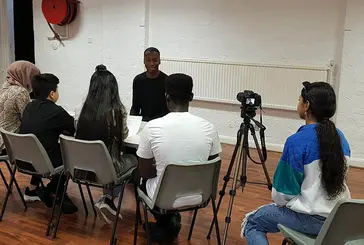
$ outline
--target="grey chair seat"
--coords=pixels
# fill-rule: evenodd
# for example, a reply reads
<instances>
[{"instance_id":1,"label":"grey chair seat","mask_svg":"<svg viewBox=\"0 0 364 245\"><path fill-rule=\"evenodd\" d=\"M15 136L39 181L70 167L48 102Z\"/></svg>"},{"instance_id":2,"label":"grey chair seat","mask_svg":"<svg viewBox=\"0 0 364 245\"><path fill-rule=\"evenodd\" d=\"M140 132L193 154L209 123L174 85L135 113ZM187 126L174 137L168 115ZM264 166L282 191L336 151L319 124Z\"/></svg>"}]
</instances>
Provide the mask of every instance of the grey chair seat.
<instances>
[{"instance_id":1,"label":"grey chair seat","mask_svg":"<svg viewBox=\"0 0 364 245\"><path fill-rule=\"evenodd\" d=\"M5 156L0 156L0 161L8 161L9 159L8 155L3 155Z\"/></svg>"},{"instance_id":2,"label":"grey chair seat","mask_svg":"<svg viewBox=\"0 0 364 245\"><path fill-rule=\"evenodd\" d=\"M121 175L122 176L116 177L118 178L118 182L117 180L116 185L118 185L125 181L125 180L130 179L131 176L133 172L137 167L137 165L134 165L136 166L130 168L128 171Z\"/></svg>"},{"instance_id":3,"label":"grey chair seat","mask_svg":"<svg viewBox=\"0 0 364 245\"><path fill-rule=\"evenodd\" d=\"M138 187L137 190L139 198L142 199L149 208L152 209L154 208L154 204L152 199Z\"/></svg>"},{"instance_id":4,"label":"grey chair seat","mask_svg":"<svg viewBox=\"0 0 364 245\"><path fill-rule=\"evenodd\" d=\"M130 169L120 176L118 176L111 157L104 142L100 140L92 141L79 140L69 136L61 135L60 138L60 144L64 168L64 172L66 176L66 181L63 190L63 196L60 205L62 210L64 196L67 190L69 181L70 180L78 184L80 190L82 190L81 184L86 186L95 215L97 217L95 206L90 189L90 186L101 188L113 189L117 187L121 187L117 208L116 216L119 217L120 210L125 187L131 178L132 173L137 166L137 160L133 155L133 159L124 158L125 161L129 160L131 164ZM55 208L54 204L51 217L48 225L47 234L50 235L50 229L53 228L53 238L56 238L57 231L59 226L60 218L62 212L58 211L58 214L54 215ZM118 218L114 222L112 235L110 240L110 244L115 245L117 240L115 236L118 222ZM86 214L88 214L87 207L83 194L81 196ZM53 218L55 216L56 216L56 224L52 226ZM57 187L57 194L60 190L60 187Z\"/></svg>"},{"instance_id":5,"label":"grey chair seat","mask_svg":"<svg viewBox=\"0 0 364 245\"><path fill-rule=\"evenodd\" d=\"M280 224L278 224L278 228L286 238L290 238L292 240L298 245L314 245L316 237L312 236L306 235L284 226Z\"/></svg>"},{"instance_id":6,"label":"grey chair seat","mask_svg":"<svg viewBox=\"0 0 364 245\"><path fill-rule=\"evenodd\" d=\"M311 236L295 231L280 224L278 224L278 228L286 238L284 240L282 244L309 245L364 245L364 219L362 218L364 215L364 200L351 200L340 199L337 203L325 221L317 237Z\"/></svg>"},{"instance_id":7,"label":"grey chair seat","mask_svg":"<svg viewBox=\"0 0 364 245\"><path fill-rule=\"evenodd\" d=\"M153 210L154 213L157 209L159 213L178 212L182 212L190 210L194 210L192 221L188 238L190 241L198 210L205 207L210 200L212 205L214 220L216 230L217 244L221 244L220 234L217 219L217 214L215 201L221 164L221 158L217 158L210 161L204 162L188 162L176 164L168 164L161 175L153 197L151 198L139 188L137 188L137 197L136 214L134 236L134 245L137 244L138 223L141 219L139 203L142 202L144 209L144 217L146 226L147 244L151 245L151 240L149 231L148 212ZM176 179L181 179L188 180L179 184L175 184Z\"/></svg>"},{"instance_id":8,"label":"grey chair seat","mask_svg":"<svg viewBox=\"0 0 364 245\"><path fill-rule=\"evenodd\" d=\"M27 206L16 181L15 176L16 171L26 174L43 178L48 178L50 179L61 174L63 170L63 166L55 168L53 166L46 151L38 139L34 134L20 134L9 132L1 128L0 130L8 156L0 156L2 161L14 164L14 168L13 171L7 163L9 170L12 174L9 186L0 216L0 220L2 219L4 214L13 183L15 183L25 207L27 210Z\"/></svg>"}]
</instances>

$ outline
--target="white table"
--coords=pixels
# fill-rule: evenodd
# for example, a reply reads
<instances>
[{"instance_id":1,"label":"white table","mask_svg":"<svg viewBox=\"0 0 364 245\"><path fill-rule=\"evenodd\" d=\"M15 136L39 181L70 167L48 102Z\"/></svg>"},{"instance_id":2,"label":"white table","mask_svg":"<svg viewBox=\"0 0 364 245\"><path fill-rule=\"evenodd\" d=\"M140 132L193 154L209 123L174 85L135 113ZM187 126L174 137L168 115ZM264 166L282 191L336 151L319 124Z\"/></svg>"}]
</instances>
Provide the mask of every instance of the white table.
<instances>
[{"instance_id":1,"label":"white table","mask_svg":"<svg viewBox=\"0 0 364 245\"><path fill-rule=\"evenodd\" d=\"M128 137L124 140L125 145L129 147L135 148L139 148L138 147L140 140L140 133L143 129L146 124L146 122L142 122L141 124L137 135L133 135Z\"/></svg>"},{"instance_id":2,"label":"white table","mask_svg":"<svg viewBox=\"0 0 364 245\"><path fill-rule=\"evenodd\" d=\"M139 133L138 135L134 135L129 137L124 140L125 145L129 147L137 149L140 141L140 138Z\"/></svg>"}]
</instances>

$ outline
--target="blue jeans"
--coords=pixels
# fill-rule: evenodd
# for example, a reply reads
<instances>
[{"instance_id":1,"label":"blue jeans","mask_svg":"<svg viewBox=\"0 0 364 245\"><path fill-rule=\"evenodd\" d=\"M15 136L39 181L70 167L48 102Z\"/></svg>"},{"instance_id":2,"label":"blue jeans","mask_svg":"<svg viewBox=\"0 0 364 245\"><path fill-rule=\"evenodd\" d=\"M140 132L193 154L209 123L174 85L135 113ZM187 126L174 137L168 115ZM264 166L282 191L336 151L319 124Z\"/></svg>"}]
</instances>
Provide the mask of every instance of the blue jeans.
<instances>
[{"instance_id":1,"label":"blue jeans","mask_svg":"<svg viewBox=\"0 0 364 245\"><path fill-rule=\"evenodd\" d=\"M269 244L265 233L275 233L280 232L276 225L280 224L302 233L310 235L317 235L325 221L326 218L321 216L298 213L286 207L279 207L273 204L267 205L260 208L254 213L248 216L243 233L247 241L248 245L267 245Z\"/></svg>"}]
</instances>

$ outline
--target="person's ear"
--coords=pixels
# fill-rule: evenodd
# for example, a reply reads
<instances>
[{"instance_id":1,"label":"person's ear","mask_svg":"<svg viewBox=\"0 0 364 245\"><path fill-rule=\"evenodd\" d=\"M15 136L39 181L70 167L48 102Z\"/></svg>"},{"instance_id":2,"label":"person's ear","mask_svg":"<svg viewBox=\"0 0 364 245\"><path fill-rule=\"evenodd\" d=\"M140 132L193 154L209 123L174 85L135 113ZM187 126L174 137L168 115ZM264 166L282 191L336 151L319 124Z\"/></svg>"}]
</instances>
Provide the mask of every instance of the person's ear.
<instances>
[{"instance_id":1,"label":"person's ear","mask_svg":"<svg viewBox=\"0 0 364 245\"><path fill-rule=\"evenodd\" d=\"M193 99L194 95L192 92L189 99L190 103Z\"/></svg>"},{"instance_id":2,"label":"person's ear","mask_svg":"<svg viewBox=\"0 0 364 245\"><path fill-rule=\"evenodd\" d=\"M310 102L308 101L304 103L304 110L306 114L309 110L310 108Z\"/></svg>"}]
</instances>

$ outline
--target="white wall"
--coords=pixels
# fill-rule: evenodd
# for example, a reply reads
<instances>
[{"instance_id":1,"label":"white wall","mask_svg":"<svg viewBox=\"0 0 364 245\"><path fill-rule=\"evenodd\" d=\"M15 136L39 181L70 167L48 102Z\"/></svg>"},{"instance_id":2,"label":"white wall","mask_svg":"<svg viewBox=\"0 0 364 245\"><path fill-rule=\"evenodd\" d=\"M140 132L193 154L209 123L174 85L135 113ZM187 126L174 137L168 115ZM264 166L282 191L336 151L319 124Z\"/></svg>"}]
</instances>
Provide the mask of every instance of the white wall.
<instances>
[{"instance_id":1,"label":"white wall","mask_svg":"<svg viewBox=\"0 0 364 245\"><path fill-rule=\"evenodd\" d=\"M64 42L66 47L59 45L57 41L48 41L47 37L52 37L51 32L44 19L41 9L41 0L34 0L34 7L35 49L36 63L43 72L49 72L54 73L61 79L60 90L60 99L59 103L64 106L67 110L72 110L81 103L88 89L90 78L95 69L96 65L103 63L114 73L118 80L119 84L119 88L123 102L126 106L130 107L132 82L135 75L143 70L141 59L144 49L144 28L139 27L144 21L144 0L111 0L103 1L91 0L83 1L81 8L81 12L76 22L70 25L70 39ZM55 51L53 46L58 47Z\"/></svg>"},{"instance_id":2,"label":"white wall","mask_svg":"<svg viewBox=\"0 0 364 245\"><path fill-rule=\"evenodd\" d=\"M341 79L340 83L338 119L338 126L343 129L351 144L352 156L357 164L364 167L364 83L364 13L364 2L360 0L347 0L347 10L345 22L345 28L342 67Z\"/></svg>"},{"instance_id":3,"label":"white wall","mask_svg":"<svg viewBox=\"0 0 364 245\"><path fill-rule=\"evenodd\" d=\"M335 60L337 53L342 53L338 48L340 40L337 38L340 19L342 14L340 10L342 0L310 0L306 1L278 0L259 0L255 1L245 0L202 0L196 1L192 0L178 1L154 0L151 6L150 27L150 44L161 48L162 56L170 58L181 58L273 64L305 65L312 66L327 66L330 60ZM215 104L197 103L192 111L215 123L224 139L234 143L236 133L241 121L239 107ZM267 110L264 118L267 129L267 142L270 149L281 149L287 137L296 131L302 123L294 112ZM300 91L294 91L298 97Z\"/></svg>"},{"instance_id":4,"label":"white wall","mask_svg":"<svg viewBox=\"0 0 364 245\"><path fill-rule=\"evenodd\" d=\"M346 18L346 0L308 0L304 1L294 0L186 0L182 1L154 0L107 0L103 1L91 0L83 1L80 17L70 28L72 38L65 42L66 46L53 51L52 44L46 38L50 33L41 13L40 0L34 0L35 12L36 61L43 72L55 72L61 79L61 104L71 111L81 102L87 89L90 77L95 66L100 63L106 64L119 80L121 95L126 106L130 108L132 80L134 76L143 70L142 57L145 42L160 49L163 57L242 62L318 66L326 66L331 59L337 64L335 77L340 79L340 70L342 51L344 45L343 72L343 81L337 89L340 93L339 117L339 125L348 136L355 157L364 159L364 149L360 143L360 137L356 129L364 123L354 106L353 98L349 99L354 89L349 87L359 82L363 71L356 62L361 58L355 53L363 41L363 36L360 18L360 0L348 0L348 14ZM241 121L239 107L232 105L226 105L202 102L194 102L192 112L209 120L216 125L223 140L227 142L235 143L235 136ZM296 131L302 123L294 112L267 110L265 114L267 145L270 149L281 149L287 137ZM348 126L343 123L344 112L351 110L353 126ZM343 43L343 31L344 25L354 30L347 32ZM150 1L149 9L145 9L145 1ZM88 45L89 38L94 42ZM348 35L355 35L355 40ZM300 91L294 91L298 96Z\"/></svg>"}]
</instances>

